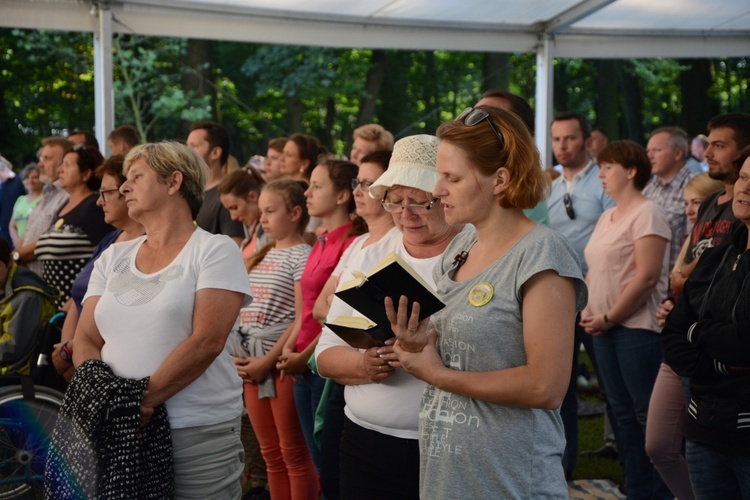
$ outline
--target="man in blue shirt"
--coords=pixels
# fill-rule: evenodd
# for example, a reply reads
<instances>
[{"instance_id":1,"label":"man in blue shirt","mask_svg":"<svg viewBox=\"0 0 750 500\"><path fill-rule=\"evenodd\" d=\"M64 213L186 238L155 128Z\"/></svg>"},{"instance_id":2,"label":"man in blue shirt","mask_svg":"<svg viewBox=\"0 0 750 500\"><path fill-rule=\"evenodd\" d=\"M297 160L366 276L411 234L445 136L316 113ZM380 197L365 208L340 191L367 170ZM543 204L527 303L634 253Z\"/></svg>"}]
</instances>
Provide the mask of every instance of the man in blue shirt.
<instances>
[{"instance_id":1,"label":"man in blue shirt","mask_svg":"<svg viewBox=\"0 0 750 500\"><path fill-rule=\"evenodd\" d=\"M587 272L587 267L584 257L584 250L601 215L604 211L614 206L614 201L604 193L599 177L599 166L588 156L591 138L591 127L587 119L578 113L564 112L556 114L551 125L552 148L562 173L552 184L550 196L547 201L551 227L564 235L577 252L585 276ZM578 370L577 357L580 343L583 342L596 368L590 336L576 323L576 341L570 385L561 409L561 415L565 429L567 443L563 461L566 476L571 477L576 465L578 429L577 413L578 407L576 393Z\"/></svg>"}]
</instances>

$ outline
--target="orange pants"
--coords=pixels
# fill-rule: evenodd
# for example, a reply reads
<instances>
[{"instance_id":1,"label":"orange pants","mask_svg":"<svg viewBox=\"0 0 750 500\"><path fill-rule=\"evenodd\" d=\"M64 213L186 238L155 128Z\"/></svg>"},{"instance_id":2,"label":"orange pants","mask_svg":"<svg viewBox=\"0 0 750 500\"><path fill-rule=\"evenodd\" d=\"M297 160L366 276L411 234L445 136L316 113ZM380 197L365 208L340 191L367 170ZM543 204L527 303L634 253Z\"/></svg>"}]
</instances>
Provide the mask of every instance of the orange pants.
<instances>
[{"instance_id":1,"label":"orange pants","mask_svg":"<svg viewBox=\"0 0 750 500\"><path fill-rule=\"evenodd\" d=\"M275 370L273 374L277 398L258 399L258 385L248 383L244 384L244 398L252 425L259 441L262 455L265 460L270 494L274 500L317 500L319 490L318 478L301 429L293 395L293 379L287 376L282 382L279 378L279 373Z\"/></svg>"}]
</instances>

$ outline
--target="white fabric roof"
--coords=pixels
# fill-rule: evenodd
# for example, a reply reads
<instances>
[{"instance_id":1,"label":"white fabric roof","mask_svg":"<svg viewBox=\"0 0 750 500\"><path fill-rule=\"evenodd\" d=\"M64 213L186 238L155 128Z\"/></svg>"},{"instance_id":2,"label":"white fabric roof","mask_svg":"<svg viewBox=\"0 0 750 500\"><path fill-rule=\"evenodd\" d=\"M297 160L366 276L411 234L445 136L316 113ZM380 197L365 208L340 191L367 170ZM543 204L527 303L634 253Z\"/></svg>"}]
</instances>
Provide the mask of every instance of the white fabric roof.
<instances>
[{"instance_id":1,"label":"white fabric roof","mask_svg":"<svg viewBox=\"0 0 750 500\"><path fill-rule=\"evenodd\" d=\"M353 47L518 52L534 52L541 37L552 36L552 57L614 58L625 57L714 57L750 55L750 0L335 0L1 0L0 5L0 26L86 31L98 29L94 5L108 6L113 15L112 30L116 32L134 32L139 34L256 42Z\"/></svg>"},{"instance_id":2,"label":"white fabric roof","mask_svg":"<svg viewBox=\"0 0 750 500\"><path fill-rule=\"evenodd\" d=\"M536 142L546 164L552 159L546 126L552 113L553 59L563 57L590 58L645 58L664 57L685 58L738 57L750 55L750 0L347 0L0 0L0 26L94 32L95 52L96 134L101 144L107 144L106 138L114 123L112 80L112 33L120 32L137 34L251 42L362 48L516 52L536 52Z\"/></svg>"}]
</instances>

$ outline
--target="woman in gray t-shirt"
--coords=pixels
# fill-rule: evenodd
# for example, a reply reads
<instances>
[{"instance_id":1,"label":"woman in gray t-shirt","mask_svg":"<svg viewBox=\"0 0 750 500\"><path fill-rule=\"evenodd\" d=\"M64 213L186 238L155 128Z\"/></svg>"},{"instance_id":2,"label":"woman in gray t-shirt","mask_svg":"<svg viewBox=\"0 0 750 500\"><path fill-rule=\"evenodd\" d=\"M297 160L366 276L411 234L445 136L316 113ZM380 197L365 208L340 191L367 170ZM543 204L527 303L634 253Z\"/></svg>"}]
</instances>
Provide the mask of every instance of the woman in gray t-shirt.
<instances>
[{"instance_id":1,"label":"woman in gray t-shirt","mask_svg":"<svg viewBox=\"0 0 750 500\"><path fill-rule=\"evenodd\" d=\"M420 491L421 498L568 498L561 460L565 442L559 408L568 386L572 356L575 316L586 304L587 294L577 256L565 239L557 233L528 219L521 210L537 205L548 187L531 134L515 114L484 106L469 110L439 128L438 168L440 176L433 192L445 206L446 220L451 224L472 224L477 230L458 235L449 246L434 273L437 289L447 306L428 321L419 323L415 313L407 320L404 296L396 314L389 312L397 338L396 355L403 368L428 383L423 395L419 427L421 460Z\"/></svg>"}]
</instances>

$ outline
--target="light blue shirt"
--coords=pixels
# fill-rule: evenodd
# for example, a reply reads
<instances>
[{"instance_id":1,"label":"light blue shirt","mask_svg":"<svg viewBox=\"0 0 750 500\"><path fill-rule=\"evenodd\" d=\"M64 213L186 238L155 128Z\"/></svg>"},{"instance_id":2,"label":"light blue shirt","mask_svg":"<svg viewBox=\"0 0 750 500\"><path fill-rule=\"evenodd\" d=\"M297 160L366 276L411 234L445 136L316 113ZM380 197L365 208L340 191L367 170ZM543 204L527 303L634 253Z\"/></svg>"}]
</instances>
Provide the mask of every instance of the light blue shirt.
<instances>
[{"instance_id":1,"label":"light blue shirt","mask_svg":"<svg viewBox=\"0 0 750 500\"><path fill-rule=\"evenodd\" d=\"M598 177L599 166L590 161L582 171L575 175L570 186L562 174L552 182L551 191L547 203L551 227L561 233L574 248L580 260L584 277L588 269L584 256L584 250L601 215L606 210L615 206L615 202L604 192L601 181ZM570 219L566 211L563 198L568 191L570 194L576 219Z\"/></svg>"}]
</instances>

